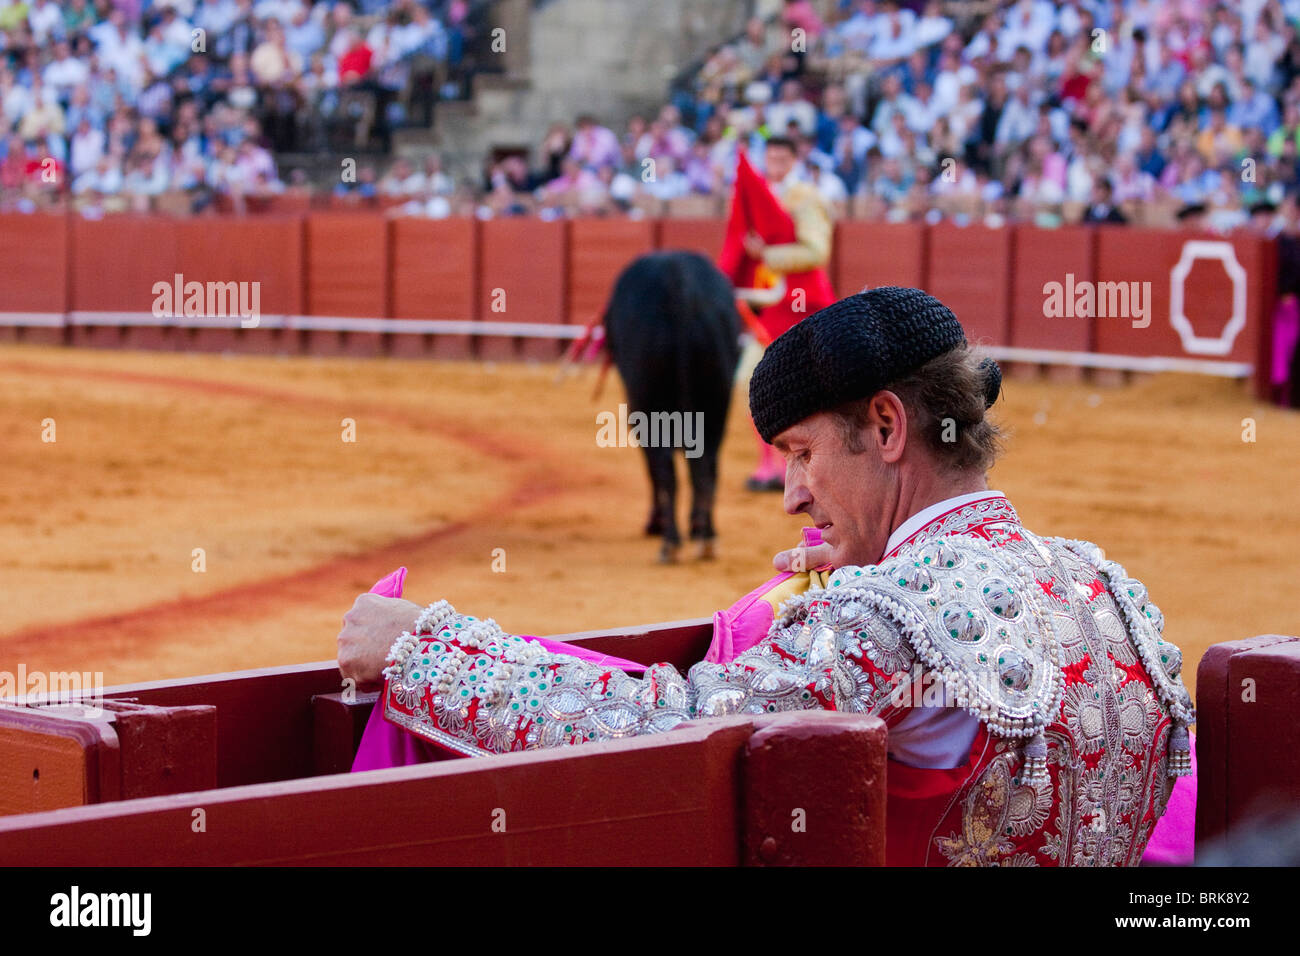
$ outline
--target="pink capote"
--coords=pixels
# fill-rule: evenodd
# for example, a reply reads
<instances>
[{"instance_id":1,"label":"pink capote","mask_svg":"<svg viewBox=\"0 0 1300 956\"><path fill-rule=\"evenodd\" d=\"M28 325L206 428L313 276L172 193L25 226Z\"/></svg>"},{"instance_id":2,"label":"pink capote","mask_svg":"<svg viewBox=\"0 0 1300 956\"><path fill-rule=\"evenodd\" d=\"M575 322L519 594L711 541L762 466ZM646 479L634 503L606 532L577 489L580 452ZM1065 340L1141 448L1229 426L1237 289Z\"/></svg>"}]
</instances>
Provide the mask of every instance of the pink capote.
<instances>
[{"instance_id":1,"label":"pink capote","mask_svg":"<svg viewBox=\"0 0 1300 956\"><path fill-rule=\"evenodd\" d=\"M714 636L704 660L714 663L727 663L765 638L774 620L774 609L762 596L794 575L788 572L772 578L728 608L714 615ZM1156 824L1142 858L1143 865L1191 865L1193 859L1197 769L1195 735L1191 734L1192 775L1177 778L1164 815ZM353 772L428 762L449 756L433 745L384 720L382 697L371 713L352 767ZM644 672L644 665L547 638L529 637L549 650L634 673ZM370 591L382 596L401 597L407 570L404 566L378 582ZM805 528L804 543L810 546L822 543L816 528Z\"/></svg>"},{"instance_id":2,"label":"pink capote","mask_svg":"<svg viewBox=\"0 0 1300 956\"><path fill-rule=\"evenodd\" d=\"M1300 305L1295 296L1287 296L1278 303L1273 316L1273 328L1272 361L1270 373L1270 384L1276 387L1285 386L1289 381L1291 373L1291 363L1300 339ZM1300 382L1291 382L1290 387L1293 393L1300 388Z\"/></svg>"}]
</instances>

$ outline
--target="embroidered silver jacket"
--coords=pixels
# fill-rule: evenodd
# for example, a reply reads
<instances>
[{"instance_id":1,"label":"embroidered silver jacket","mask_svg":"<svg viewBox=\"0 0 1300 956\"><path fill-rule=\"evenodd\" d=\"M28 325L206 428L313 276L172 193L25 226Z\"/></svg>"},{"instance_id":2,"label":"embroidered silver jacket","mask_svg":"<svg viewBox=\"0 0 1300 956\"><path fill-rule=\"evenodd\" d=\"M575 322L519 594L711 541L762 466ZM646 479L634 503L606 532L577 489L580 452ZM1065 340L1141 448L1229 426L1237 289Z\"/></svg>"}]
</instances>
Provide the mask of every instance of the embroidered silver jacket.
<instances>
[{"instance_id":1,"label":"embroidered silver jacket","mask_svg":"<svg viewBox=\"0 0 1300 956\"><path fill-rule=\"evenodd\" d=\"M1039 852L1062 862L1135 862L1171 786L1152 778L1157 762L1169 777L1190 772L1186 728L1195 716L1180 675L1182 654L1162 637L1163 617L1140 583L1087 542L1037 537L1015 521L971 535L922 536L877 566L838 568L826 586L786 601L765 640L727 664L698 663L685 676L667 664L650 665L642 678L557 653L438 602L394 645L387 668L386 717L410 731L464 755L497 753L662 732L692 718L817 708L879 714L889 722L903 712L897 688L919 668L942 681L949 698L975 715L998 743L997 754L1016 759L1015 787L1033 787L1032 816L1041 830L1048 814L1037 806L1069 778L1074 822L1060 821L1056 844L1045 834ZM951 862L994 862L1013 848L1004 842L975 845L969 835L935 839ZM1097 833L1096 814L1081 822L1087 810L1096 808L1108 829ZM1133 785L1140 775L1152 781L1154 795Z\"/></svg>"}]
</instances>

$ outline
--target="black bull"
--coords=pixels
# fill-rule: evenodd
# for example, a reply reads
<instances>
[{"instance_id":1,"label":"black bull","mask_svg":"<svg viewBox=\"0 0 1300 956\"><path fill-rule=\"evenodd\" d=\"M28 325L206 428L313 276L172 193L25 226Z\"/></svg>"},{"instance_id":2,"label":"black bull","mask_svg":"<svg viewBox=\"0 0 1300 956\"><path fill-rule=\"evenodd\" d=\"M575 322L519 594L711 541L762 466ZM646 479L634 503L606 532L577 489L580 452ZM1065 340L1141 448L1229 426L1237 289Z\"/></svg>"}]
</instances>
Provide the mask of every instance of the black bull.
<instances>
[{"instance_id":1,"label":"black bull","mask_svg":"<svg viewBox=\"0 0 1300 956\"><path fill-rule=\"evenodd\" d=\"M692 440L685 450L692 487L690 538L699 543L700 557L712 557L715 534L712 517L718 476L718 455L724 432L739 355L740 320L730 282L707 258L694 252L670 251L641 255L619 275L603 318L607 346L625 384L630 424L638 411L650 422L681 424L678 433ZM675 448L665 439L668 427L651 428L643 448L652 485L652 506L646 533L663 535L661 561L674 561L681 541L675 514L676 491Z\"/></svg>"}]
</instances>

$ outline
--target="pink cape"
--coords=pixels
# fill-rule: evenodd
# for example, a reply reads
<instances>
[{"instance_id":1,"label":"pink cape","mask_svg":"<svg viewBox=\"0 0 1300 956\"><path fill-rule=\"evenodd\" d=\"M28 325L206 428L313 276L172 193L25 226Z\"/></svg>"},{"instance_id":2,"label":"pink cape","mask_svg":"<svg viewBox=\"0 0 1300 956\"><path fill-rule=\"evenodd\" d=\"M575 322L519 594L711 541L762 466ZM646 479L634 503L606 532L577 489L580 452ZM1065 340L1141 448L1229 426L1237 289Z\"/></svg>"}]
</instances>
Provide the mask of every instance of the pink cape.
<instances>
[{"instance_id":1,"label":"pink cape","mask_svg":"<svg viewBox=\"0 0 1300 956\"><path fill-rule=\"evenodd\" d=\"M1142 857L1143 865L1191 865L1193 861L1197 773L1195 735L1191 735L1192 775L1177 778L1165 812L1156 825ZM765 583L727 609L715 613L714 637L704 660L725 664L766 637L774 618L773 608L762 596L793 575L784 572ZM352 767L353 772L428 762L452 756L444 751L385 720L382 696L369 718ZM550 639L529 636L549 650L631 672L643 672L646 666ZM407 570L404 566L378 582L370 592L392 597L401 597ZM805 544L820 544L820 532L805 528Z\"/></svg>"}]
</instances>

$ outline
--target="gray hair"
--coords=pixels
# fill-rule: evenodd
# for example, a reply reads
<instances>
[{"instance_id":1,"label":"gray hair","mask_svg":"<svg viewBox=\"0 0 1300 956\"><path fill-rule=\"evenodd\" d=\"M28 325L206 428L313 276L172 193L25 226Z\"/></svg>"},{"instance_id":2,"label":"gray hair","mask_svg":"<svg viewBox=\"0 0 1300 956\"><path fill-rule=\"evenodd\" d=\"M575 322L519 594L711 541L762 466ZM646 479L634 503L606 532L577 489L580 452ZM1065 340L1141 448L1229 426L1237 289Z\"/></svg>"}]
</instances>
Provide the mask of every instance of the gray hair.
<instances>
[{"instance_id":1,"label":"gray hair","mask_svg":"<svg viewBox=\"0 0 1300 956\"><path fill-rule=\"evenodd\" d=\"M981 365L983 358L967 345L961 345L929 361L909 375L884 387L899 396L908 414L910 434L919 436L942 467L955 473L988 472L1003 450L1003 433L986 416L989 381L987 369ZM870 397L849 402L830 410L830 414L837 420L846 449L855 455L865 452L860 430L868 423Z\"/></svg>"}]
</instances>

